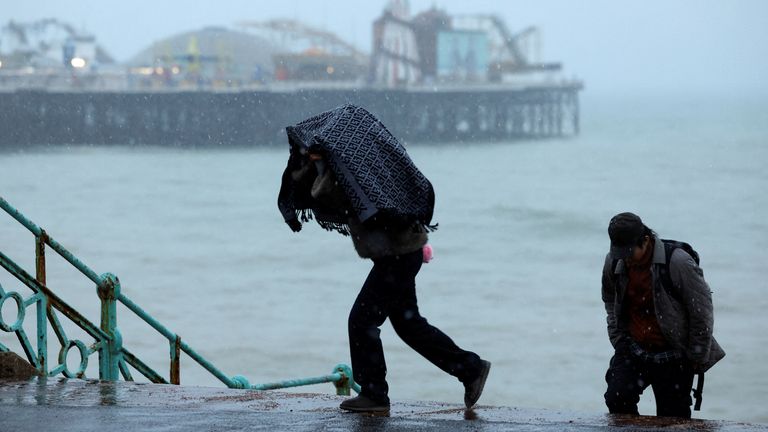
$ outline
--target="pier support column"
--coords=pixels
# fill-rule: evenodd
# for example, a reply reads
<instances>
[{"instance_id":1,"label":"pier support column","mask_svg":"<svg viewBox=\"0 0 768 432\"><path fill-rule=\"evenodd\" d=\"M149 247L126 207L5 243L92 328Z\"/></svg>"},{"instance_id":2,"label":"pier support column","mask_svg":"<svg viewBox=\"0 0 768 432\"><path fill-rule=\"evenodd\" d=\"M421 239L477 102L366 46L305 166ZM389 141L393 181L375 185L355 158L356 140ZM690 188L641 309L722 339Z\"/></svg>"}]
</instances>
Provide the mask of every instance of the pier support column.
<instances>
[{"instance_id":1,"label":"pier support column","mask_svg":"<svg viewBox=\"0 0 768 432\"><path fill-rule=\"evenodd\" d=\"M574 91L571 92L571 97L573 108L573 128L574 134L579 134L580 128L580 120L579 103L577 93Z\"/></svg>"}]
</instances>

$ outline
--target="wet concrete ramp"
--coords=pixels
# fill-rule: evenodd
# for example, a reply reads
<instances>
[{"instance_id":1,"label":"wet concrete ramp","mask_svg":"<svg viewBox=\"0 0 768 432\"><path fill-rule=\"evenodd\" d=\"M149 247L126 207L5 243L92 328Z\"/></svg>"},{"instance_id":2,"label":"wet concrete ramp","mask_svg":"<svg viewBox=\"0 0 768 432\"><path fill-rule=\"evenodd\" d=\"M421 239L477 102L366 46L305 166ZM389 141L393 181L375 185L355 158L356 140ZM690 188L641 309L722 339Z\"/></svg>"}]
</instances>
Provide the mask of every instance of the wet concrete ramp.
<instances>
[{"instance_id":1,"label":"wet concrete ramp","mask_svg":"<svg viewBox=\"0 0 768 432\"><path fill-rule=\"evenodd\" d=\"M768 431L768 425L699 420L685 421L647 417L628 417L543 410L533 410L480 405L471 411L465 411L462 405L415 401L394 402L389 416L371 416L341 412L338 407L344 396L274 391L268 392L201 387L57 379L48 378L19 382L0 383L0 431L145 431L225 431L248 430L333 431L355 430L392 431L412 430L422 431L657 431Z\"/></svg>"}]
</instances>

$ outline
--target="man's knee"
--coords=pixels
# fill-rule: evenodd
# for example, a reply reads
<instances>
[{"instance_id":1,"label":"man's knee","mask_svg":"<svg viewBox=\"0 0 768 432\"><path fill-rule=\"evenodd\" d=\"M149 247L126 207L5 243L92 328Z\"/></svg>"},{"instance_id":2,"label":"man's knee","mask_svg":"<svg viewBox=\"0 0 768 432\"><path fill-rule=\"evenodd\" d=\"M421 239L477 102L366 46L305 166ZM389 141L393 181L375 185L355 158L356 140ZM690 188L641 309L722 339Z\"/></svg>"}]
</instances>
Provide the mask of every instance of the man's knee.
<instances>
[{"instance_id":1,"label":"man's knee","mask_svg":"<svg viewBox=\"0 0 768 432\"><path fill-rule=\"evenodd\" d=\"M639 402L639 396L631 392L624 392L609 388L604 396L606 405L610 413L615 414L631 414L638 415L637 403Z\"/></svg>"},{"instance_id":2,"label":"man's knee","mask_svg":"<svg viewBox=\"0 0 768 432\"><path fill-rule=\"evenodd\" d=\"M641 378L623 368L617 368L611 367L606 373L607 392L604 395L606 405L610 413L619 414L638 414L637 405L644 386ZM616 362L612 361L612 365Z\"/></svg>"},{"instance_id":3,"label":"man's knee","mask_svg":"<svg viewBox=\"0 0 768 432\"><path fill-rule=\"evenodd\" d=\"M402 338L406 338L412 335L426 325L426 320L419 314L418 309L407 308L403 310L398 310L390 315L390 321L396 333Z\"/></svg>"},{"instance_id":4,"label":"man's knee","mask_svg":"<svg viewBox=\"0 0 768 432\"><path fill-rule=\"evenodd\" d=\"M375 317L368 316L364 314L357 314L351 313L348 319L348 331L349 335L356 339L358 338L375 339L380 337L380 330L379 328L383 321L378 319Z\"/></svg>"},{"instance_id":5,"label":"man's knee","mask_svg":"<svg viewBox=\"0 0 768 432\"><path fill-rule=\"evenodd\" d=\"M377 327L381 325L387 317L383 307L376 304L364 303L360 302L355 304L350 311L348 318L348 324L350 327L353 325L365 327L372 326Z\"/></svg>"},{"instance_id":6,"label":"man's knee","mask_svg":"<svg viewBox=\"0 0 768 432\"><path fill-rule=\"evenodd\" d=\"M666 393L660 392L656 394L657 416L691 418L691 406L693 402L690 393L690 389L684 386L681 386L673 390Z\"/></svg>"}]
</instances>

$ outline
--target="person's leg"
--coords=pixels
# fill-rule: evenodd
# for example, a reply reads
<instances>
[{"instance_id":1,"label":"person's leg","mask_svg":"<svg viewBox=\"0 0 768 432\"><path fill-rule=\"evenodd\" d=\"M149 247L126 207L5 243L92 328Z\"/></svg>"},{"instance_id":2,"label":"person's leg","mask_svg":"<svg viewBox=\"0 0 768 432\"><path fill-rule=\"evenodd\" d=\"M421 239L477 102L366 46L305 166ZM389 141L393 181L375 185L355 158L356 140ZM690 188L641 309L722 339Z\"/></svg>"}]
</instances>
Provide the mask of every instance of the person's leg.
<instances>
[{"instance_id":1,"label":"person's leg","mask_svg":"<svg viewBox=\"0 0 768 432\"><path fill-rule=\"evenodd\" d=\"M467 383L477 378L483 367L480 357L476 354L459 348L448 336L439 329L429 324L427 320L419 314L415 289L415 278L422 264L422 254L420 250L413 253L400 256L392 265L393 284L390 288L396 293L388 314L393 327L401 339L413 349L442 370L456 377L463 383Z\"/></svg>"},{"instance_id":2,"label":"person's leg","mask_svg":"<svg viewBox=\"0 0 768 432\"><path fill-rule=\"evenodd\" d=\"M691 417L691 405L692 403L691 392L693 384L694 373L687 360L680 360L655 366L654 371L654 378L652 386L656 400L657 416L663 416L689 418Z\"/></svg>"},{"instance_id":3,"label":"person's leg","mask_svg":"<svg viewBox=\"0 0 768 432\"><path fill-rule=\"evenodd\" d=\"M637 405L643 391L650 383L643 363L630 353L624 350L617 350L611 360L609 368L606 373L605 379L607 384L607 390L604 395L605 401L610 413L615 414L630 414L639 415Z\"/></svg>"},{"instance_id":4,"label":"person's leg","mask_svg":"<svg viewBox=\"0 0 768 432\"><path fill-rule=\"evenodd\" d=\"M387 306L391 298L387 282L388 276L385 266L378 262L374 261L374 265L354 303L349 315L348 324L350 351L354 381L361 385L361 395L382 404L389 404L388 394L388 387L385 379L386 373L386 365L380 337L380 327L387 317Z\"/></svg>"}]
</instances>

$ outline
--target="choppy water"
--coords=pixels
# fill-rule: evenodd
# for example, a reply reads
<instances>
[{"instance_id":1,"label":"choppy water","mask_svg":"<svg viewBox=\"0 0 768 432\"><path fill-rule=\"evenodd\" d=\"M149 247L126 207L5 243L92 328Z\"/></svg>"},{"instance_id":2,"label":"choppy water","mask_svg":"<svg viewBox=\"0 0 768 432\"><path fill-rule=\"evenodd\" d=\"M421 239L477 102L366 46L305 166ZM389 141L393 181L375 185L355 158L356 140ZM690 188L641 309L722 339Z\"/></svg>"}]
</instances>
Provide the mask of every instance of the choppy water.
<instances>
[{"instance_id":1,"label":"choppy water","mask_svg":"<svg viewBox=\"0 0 768 432\"><path fill-rule=\"evenodd\" d=\"M431 236L437 259L423 268L417 280L421 312L462 346L492 361L494 366L481 403L603 412L604 372L611 354L600 295L600 270L608 244L606 225L613 213L634 210L662 236L690 241L699 252L716 304L715 334L729 355L707 375L702 418L768 422L768 305L766 273L768 260L768 104L763 100L689 98L660 104L651 98L622 101L585 101L579 138L530 142L408 147L413 159L434 184L437 195L435 218L441 228ZM311 225L296 236L283 223L275 205L287 149L180 150L79 147L0 153L0 194L97 271L118 274L125 293L230 375L245 374L253 383L326 374L339 362L349 363L345 318L371 263L357 258L349 240ZM427 399L462 403L462 386L414 353L398 339L387 322L382 333L388 364L392 400ZM98 299L93 285L49 252L48 285L98 323ZM121 307L118 321L127 346L160 371L167 374L168 344ZM33 272L34 237L2 212L0 216L0 249ZM183 356L182 384L216 385L216 381ZM0 282L6 291L29 292L3 271ZM641 413L654 413L650 390L641 401ZM2 333L0 341L21 353L13 335ZM1 311L12 321L13 307L6 304ZM328 383L308 390L333 392ZM34 314L30 308L26 322L30 333ZM95 377L96 355L88 370Z\"/></svg>"}]
</instances>

